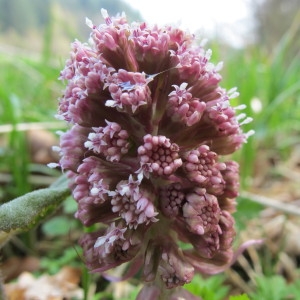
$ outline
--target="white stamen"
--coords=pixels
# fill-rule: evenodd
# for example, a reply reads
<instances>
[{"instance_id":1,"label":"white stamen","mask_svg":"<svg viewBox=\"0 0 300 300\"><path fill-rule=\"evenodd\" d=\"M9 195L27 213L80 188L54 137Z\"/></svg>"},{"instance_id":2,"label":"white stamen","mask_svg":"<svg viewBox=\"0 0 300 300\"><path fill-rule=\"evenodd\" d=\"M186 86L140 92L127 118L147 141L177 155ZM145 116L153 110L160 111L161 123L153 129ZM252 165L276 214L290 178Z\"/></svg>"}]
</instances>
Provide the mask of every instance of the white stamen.
<instances>
[{"instance_id":1,"label":"white stamen","mask_svg":"<svg viewBox=\"0 0 300 300\"><path fill-rule=\"evenodd\" d=\"M102 8L101 10L101 14L104 19L110 18L109 17L107 10Z\"/></svg>"},{"instance_id":2,"label":"white stamen","mask_svg":"<svg viewBox=\"0 0 300 300\"><path fill-rule=\"evenodd\" d=\"M85 147L89 149L91 149L93 147L93 143L90 141L86 141L84 144Z\"/></svg>"},{"instance_id":3,"label":"white stamen","mask_svg":"<svg viewBox=\"0 0 300 300\"><path fill-rule=\"evenodd\" d=\"M251 130L244 134L244 137L245 135L246 140L251 136L255 134L255 131L253 130Z\"/></svg>"},{"instance_id":4,"label":"white stamen","mask_svg":"<svg viewBox=\"0 0 300 300\"><path fill-rule=\"evenodd\" d=\"M63 122L64 118L62 115L56 114L53 116L58 120L62 120Z\"/></svg>"},{"instance_id":5,"label":"white stamen","mask_svg":"<svg viewBox=\"0 0 300 300\"><path fill-rule=\"evenodd\" d=\"M102 8L101 11L101 13L106 23L106 25L111 25L112 23L112 21L108 14L107 10L106 10Z\"/></svg>"},{"instance_id":6,"label":"white stamen","mask_svg":"<svg viewBox=\"0 0 300 300\"><path fill-rule=\"evenodd\" d=\"M253 120L253 118L249 117L247 117L244 121L240 123L240 126L251 123Z\"/></svg>"},{"instance_id":7,"label":"white stamen","mask_svg":"<svg viewBox=\"0 0 300 300\"><path fill-rule=\"evenodd\" d=\"M47 166L52 169L53 169L60 166L58 163L48 163Z\"/></svg>"},{"instance_id":8,"label":"white stamen","mask_svg":"<svg viewBox=\"0 0 300 300\"><path fill-rule=\"evenodd\" d=\"M66 133L60 130L58 130L57 132L56 130L56 134L60 136L61 136Z\"/></svg>"},{"instance_id":9,"label":"white stamen","mask_svg":"<svg viewBox=\"0 0 300 300\"><path fill-rule=\"evenodd\" d=\"M94 245L94 248L96 248L102 245L106 242L107 238L104 236L100 237L99 237Z\"/></svg>"},{"instance_id":10,"label":"white stamen","mask_svg":"<svg viewBox=\"0 0 300 300\"><path fill-rule=\"evenodd\" d=\"M237 92L237 87L235 87L231 89L227 92L229 99L231 99L235 98L239 96L239 92Z\"/></svg>"},{"instance_id":11,"label":"white stamen","mask_svg":"<svg viewBox=\"0 0 300 300\"><path fill-rule=\"evenodd\" d=\"M240 114L236 116L236 120L238 121L242 119L246 118L246 114L245 113L241 113L243 114Z\"/></svg>"},{"instance_id":12,"label":"white stamen","mask_svg":"<svg viewBox=\"0 0 300 300\"><path fill-rule=\"evenodd\" d=\"M210 49L208 49L205 54L205 57L208 61L210 59L212 54L212 50Z\"/></svg>"},{"instance_id":13,"label":"white stamen","mask_svg":"<svg viewBox=\"0 0 300 300\"><path fill-rule=\"evenodd\" d=\"M233 108L236 110L242 110L246 109L247 106L244 104L240 104L242 105L239 105Z\"/></svg>"},{"instance_id":14,"label":"white stamen","mask_svg":"<svg viewBox=\"0 0 300 300\"><path fill-rule=\"evenodd\" d=\"M93 196L95 196L99 193L99 189L95 187L94 187L90 190L90 194Z\"/></svg>"},{"instance_id":15,"label":"white stamen","mask_svg":"<svg viewBox=\"0 0 300 300\"><path fill-rule=\"evenodd\" d=\"M143 173L144 172L139 172L141 173L138 173L137 177L139 182L141 182L142 181L144 176Z\"/></svg>"},{"instance_id":16,"label":"white stamen","mask_svg":"<svg viewBox=\"0 0 300 300\"><path fill-rule=\"evenodd\" d=\"M117 104L115 100L108 100L105 102L105 106L109 107L113 107L117 106Z\"/></svg>"},{"instance_id":17,"label":"white stamen","mask_svg":"<svg viewBox=\"0 0 300 300\"><path fill-rule=\"evenodd\" d=\"M217 72L221 71L223 67L223 62L222 61L218 63L217 63L216 67L215 65L214 71Z\"/></svg>"},{"instance_id":18,"label":"white stamen","mask_svg":"<svg viewBox=\"0 0 300 300\"><path fill-rule=\"evenodd\" d=\"M62 149L58 146L52 146L52 150L55 152L60 152L61 150Z\"/></svg>"},{"instance_id":19,"label":"white stamen","mask_svg":"<svg viewBox=\"0 0 300 300\"><path fill-rule=\"evenodd\" d=\"M93 29L93 25L94 26L92 22L89 18L86 17L85 21L87 26L92 29Z\"/></svg>"}]
</instances>

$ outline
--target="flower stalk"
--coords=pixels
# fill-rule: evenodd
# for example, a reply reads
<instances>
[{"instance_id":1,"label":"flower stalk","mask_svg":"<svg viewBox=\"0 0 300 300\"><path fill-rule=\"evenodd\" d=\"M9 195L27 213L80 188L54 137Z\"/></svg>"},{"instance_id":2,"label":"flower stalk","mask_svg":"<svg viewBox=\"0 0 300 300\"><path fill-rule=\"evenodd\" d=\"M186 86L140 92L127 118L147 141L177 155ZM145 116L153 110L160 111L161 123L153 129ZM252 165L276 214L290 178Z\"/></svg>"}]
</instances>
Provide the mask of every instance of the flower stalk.
<instances>
[{"instance_id":1,"label":"flower stalk","mask_svg":"<svg viewBox=\"0 0 300 300\"><path fill-rule=\"evenodd\" d=\"M142 269L143 279L146 283L137 299L168 299L180 299L197 299L180 287L192 280L194 273L212 274L223 271L233 259L232 243L235 235L233 216L239 185L238 164L222 157L239 149L251 133L243 133L241 126L249 121L244 114L237 115L238 108L232 107L230 101L239 95L235 89L227 91L219 86L221 64L215 65L210 62L211 51L196 44L194 36L177 28L150 26L145 23L129 23L124 15L111 17L102 9L105 22L97 27L87 20L91 33L89 44L74 41L71 56L59 77L67 83L64 93L59 102L58 118L69 123L71 129L61 134L59 151L61 156L58 166L68 174L73 196L79 205L76 216L85 226L96 225L97 231L82 236L80 243L83 248L87 266L91 271L106 274L110 270L124 263L131 264L130 271ZM124 274L123 279L133 275Z\"/></svg>"}]
</instances>

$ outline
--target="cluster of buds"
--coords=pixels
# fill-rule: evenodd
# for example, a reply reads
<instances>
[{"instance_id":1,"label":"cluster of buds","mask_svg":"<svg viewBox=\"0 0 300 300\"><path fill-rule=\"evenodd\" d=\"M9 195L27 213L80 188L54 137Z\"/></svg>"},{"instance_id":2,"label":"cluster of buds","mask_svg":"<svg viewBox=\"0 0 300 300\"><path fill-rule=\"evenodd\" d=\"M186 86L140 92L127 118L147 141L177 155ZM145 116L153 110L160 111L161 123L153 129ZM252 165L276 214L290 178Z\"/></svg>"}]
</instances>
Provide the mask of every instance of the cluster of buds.
<instances>
[{"instance_id":1,"label":"cluster of buds","mask_svg":"<svg viewBox=\"0 0 300 300\"><path fill-rule=\"evenodd\" d=\"M72 46L71 56L60 76L67 84L64 94L60 99L58 117L69 123L71 128L61 135L59 167L68 172L73 197L78 203L77 218L86 226L94 225L95 231L84 235L80 241L88 269L109 276L108 271L124 263L129 263L125 279L140 271L145 284L138 299L176 299L176 295L188 299L195 299L179 288L191 281L195 272L210 274L221 272L229 265L233 257L232 242L235 235L233 213L239 186L238 164L233 161L225 161L221 156L233 153L247 140L248 134L242 132L241 125L250 121L243 115L235 112L243 107L231 107L230 100L238 95L235 89L227 91L219 86L221 64L215 65L210 62L211 51L196 45L194 36L171 26L161 28L143 23L128 23L125 16L109 17L106 11L102 10L105 23L95 27L90 20L86 21L92 32L88 44L75 41Z\"/></svg>"}]
</instances>

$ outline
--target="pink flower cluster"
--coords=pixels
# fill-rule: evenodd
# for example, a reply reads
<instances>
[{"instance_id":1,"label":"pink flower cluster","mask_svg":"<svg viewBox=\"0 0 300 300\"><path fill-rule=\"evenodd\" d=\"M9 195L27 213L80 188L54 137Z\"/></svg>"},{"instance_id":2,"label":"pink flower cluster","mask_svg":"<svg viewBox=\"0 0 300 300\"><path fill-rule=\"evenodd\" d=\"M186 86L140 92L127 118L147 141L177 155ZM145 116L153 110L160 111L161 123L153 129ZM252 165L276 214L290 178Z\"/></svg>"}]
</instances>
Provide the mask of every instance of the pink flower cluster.
<instances>
[{"instance_id":1,"label":"pink flower cluster","mask_svg":"<svg viewBox=\"0 0 300 300\"><path fill-rule=\"evenodd\" d=\"M68 122L71 126L70 130L61 135L59 167L68 171L73 196L78 204L77 218L86 226L94 225L95 231L84 235L79 242L83 248L86 263L90 270L109 276L108 271L124 263L130 263L124 278L128 278L140 270L146 284L138 299L155 299L162 296L162 286L170 294L187 295L187 291L181 291L176 288L191 281L195 272L214 274L227 268L233 257L232 242L235 235L233 213L239 186L238 164L233 161L226 161L220 156L234 153L246 140L248 135L242 132L241 125L250 121L242 114L237 116L236 109L230 105L230 99L238 95L235 89L228 91L220 87L220 64L216 66L210 62L211 51L197 45L193 36L170 26L161 28L143 23L128 23L124 15L111 18L103 9L104 24L95 27L91 21L87 22L92 31L89 44L74 41L70 58L60 76L67 84L64 94L60 99L58 117Z\"/></svg>"}]
</instances>

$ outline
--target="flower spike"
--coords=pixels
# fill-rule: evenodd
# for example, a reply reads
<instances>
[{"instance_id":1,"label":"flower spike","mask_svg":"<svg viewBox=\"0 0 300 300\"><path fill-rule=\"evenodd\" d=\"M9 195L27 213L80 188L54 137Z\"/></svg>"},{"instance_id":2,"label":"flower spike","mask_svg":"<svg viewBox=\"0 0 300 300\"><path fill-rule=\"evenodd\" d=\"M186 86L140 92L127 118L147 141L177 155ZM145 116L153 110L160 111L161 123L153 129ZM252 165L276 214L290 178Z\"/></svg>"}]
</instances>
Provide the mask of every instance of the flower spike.
<instances>
[{"instance_id":1,"label":"flower spike","mask_svg":"<svg viewBox=\"0 0 300 300\"><path fill-rule=\"evenodd\" d=\"M124 14L112 18L105 9L101 9L104 23L96 26L89 20L85 21L92 32L88 43L74 42L70 56L59 78L67 83L65 90L59 101L58 118L67 122L71 128L60 136L60 146L56 148L60 155L59 167L68 175L70 188L79 208L75 215L85 226L93 226L95 231L84 234L79 242L83 249L86 264L91 271L100 273L107 278L115 278L106 272L125 263L129 264L128 273L120 278L131 276L140 269L146 284L137 299L197 299L180 286L191 281L195 272L211 274L223 271L231 262L234 256L232 246L235 234L233 214L239 187L238 164L221 156L237 151L253 132L243 133L241 126L251 121L244 113L237 114L244 106L231 107L231 100L239 95L236 88L227 91L219 85L222 78L219 72L223 64L214 65L210 60L212 51L204 49L204 43L197 45L194 36L171 26L161 27L144 23L129 23Z\"/></svg>"}]
</instances>

